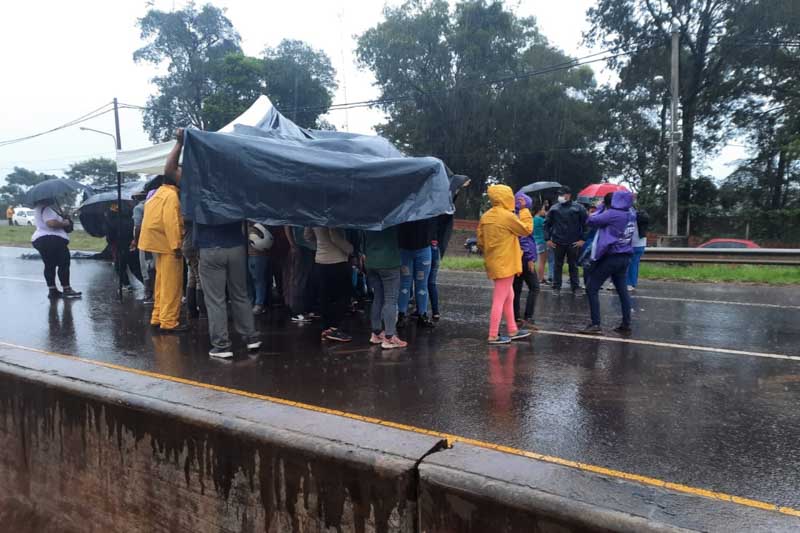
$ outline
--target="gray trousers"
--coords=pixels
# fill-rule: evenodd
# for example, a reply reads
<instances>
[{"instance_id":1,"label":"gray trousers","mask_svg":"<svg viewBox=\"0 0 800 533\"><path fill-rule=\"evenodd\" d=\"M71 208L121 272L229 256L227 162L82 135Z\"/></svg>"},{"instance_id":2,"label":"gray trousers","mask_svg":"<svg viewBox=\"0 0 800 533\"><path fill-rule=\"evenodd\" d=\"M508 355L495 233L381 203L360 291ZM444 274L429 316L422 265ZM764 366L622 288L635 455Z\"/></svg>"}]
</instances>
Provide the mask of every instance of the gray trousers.
<instances>
[{"instance_id":1,"label":"gray trousers","mask_svg":"<svg viewBox=\"0 0 800 533\"><path fill-rule=\"evenodd\" d=\"M207 309L210 340L212 345L219 348L228 348L231 344L228 331L228 315L226 293L231 302L231 308L235 329L246 341L256 337L253 315L247 288L247 254L244 245L230 248L203 248L199 250L199 271Z\"/></svg>"},{"instance_id":2,"label":"gray trousers","mask_svg":"<svg viewBox=\"0 0 800 533\"><path fill-rule=\"evenodd\" d=\"M139 250L139 257L140 267L142 275L143 280L146 281L154 277L155 267L155 255L149 252Z\"/></svg>"},{"instance_id":3,"label":"gray trousers","mask_svg":"<svg viewBox=\"0 0 800 533\"><path fill-rule=\"evenodd\" d=\"M383 330L387 338L396 335L396 325L398 317L398 298L401 281L401 271L399 267L395 269L368 269L368 282L374 293L370 314L372 331L377 333Z\"/></svg>"}]
</instances>

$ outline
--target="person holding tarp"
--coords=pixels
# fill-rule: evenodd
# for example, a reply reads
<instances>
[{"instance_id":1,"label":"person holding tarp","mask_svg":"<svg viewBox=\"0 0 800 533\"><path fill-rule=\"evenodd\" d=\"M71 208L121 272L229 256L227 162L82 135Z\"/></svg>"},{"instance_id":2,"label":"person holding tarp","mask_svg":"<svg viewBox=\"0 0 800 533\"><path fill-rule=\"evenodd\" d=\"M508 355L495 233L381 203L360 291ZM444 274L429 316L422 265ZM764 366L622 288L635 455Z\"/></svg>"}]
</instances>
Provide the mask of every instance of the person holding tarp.
<instances>
[{"instance_id":1,"label":"person holding tarp","mask_svg":"<svg viewBox=\"0 0 800 533\"><path fill-rule=\"evenodd\" d=\"M374 345L380 345L384 349L404 348L408 344L397 336L397 316L398 312L397 301L399 293L401 274L401 256L398 241L398 234L396 225L378 232L369 231L365 232L365 261L369 285L374 293L370 314L372 331L369 342Z\"/></svg>"},{"instance_id":2,"label":"person holding tarp","mask_svg":"<svg viewBox=\"0 0 800 533\"><path fill-rule=\"evenodd\" d=\"M178 189L181 174L178 165L183 138L182 130L179 130L177 143L170 154L165 167L163 184L147 202L139 239L139 249L156 255L156 277L154 291L154 303L150 323L164 333L177 333L189 330L191 326L180 323L181 300L183 288L183 261L181 249L183 234L183 221L180 211L180 203Z\"/></svg>"}]
</instances>

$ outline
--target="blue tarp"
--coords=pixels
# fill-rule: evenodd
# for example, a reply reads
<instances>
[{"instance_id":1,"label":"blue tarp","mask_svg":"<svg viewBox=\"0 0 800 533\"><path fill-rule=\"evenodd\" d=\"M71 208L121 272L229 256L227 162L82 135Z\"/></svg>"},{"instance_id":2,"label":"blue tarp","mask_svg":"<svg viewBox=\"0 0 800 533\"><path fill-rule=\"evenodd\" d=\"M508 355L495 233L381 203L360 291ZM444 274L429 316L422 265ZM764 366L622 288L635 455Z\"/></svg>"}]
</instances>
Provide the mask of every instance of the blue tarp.
<instances>
[{"instance_id":1,"label":"blue tarp","mask_svg":"<svg viewBox=\"0 0 800 533\"><path fill-rule=\"evenodd\" d=\"M187 218L205 224L216 224L247 219L273 225L321 226L376 230L410 221L426 219L454 211L449 188L448 170L441 161L432 157L406 157L386 139L376 136L302 129L274 110L257 126L236 126L232 133L208 132L192 129L185 131L181 193L182 210Z\"/></svg>"}]
</instances>

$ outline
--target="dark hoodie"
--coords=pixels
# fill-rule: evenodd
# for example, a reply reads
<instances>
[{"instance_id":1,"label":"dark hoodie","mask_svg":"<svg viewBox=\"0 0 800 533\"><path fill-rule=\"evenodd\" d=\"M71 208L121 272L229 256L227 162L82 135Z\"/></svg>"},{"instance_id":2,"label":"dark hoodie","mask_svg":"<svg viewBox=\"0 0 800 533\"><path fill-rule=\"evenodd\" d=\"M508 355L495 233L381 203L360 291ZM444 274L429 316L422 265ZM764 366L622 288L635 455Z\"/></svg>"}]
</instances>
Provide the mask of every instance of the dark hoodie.
<instances>
[{"instance_id":1,"label":"dark hoodie","mask_svg":"<svg viewBox=\"0 0 800 533\"><path fill-rule=\"evenodd\" d=\"M618 254L633 254L632 237L634 233L636 224L636 211L632 209L633 201L633 195L627 191L618 191L613 193L610 208L606 208L605 205L601 206L596 213L588 218L587 224L598 229L592 253L592 258L597 261L607 255Z\"/></svg>"}]
</instances>

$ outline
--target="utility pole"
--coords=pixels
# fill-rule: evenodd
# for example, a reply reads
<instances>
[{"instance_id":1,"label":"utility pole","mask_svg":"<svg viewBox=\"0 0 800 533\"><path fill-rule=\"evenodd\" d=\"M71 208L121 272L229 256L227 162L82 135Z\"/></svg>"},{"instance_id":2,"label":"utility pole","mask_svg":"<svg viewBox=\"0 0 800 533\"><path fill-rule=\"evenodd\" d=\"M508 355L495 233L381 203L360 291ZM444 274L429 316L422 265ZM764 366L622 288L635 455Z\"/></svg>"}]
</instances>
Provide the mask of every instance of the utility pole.
<instances>
[{"instance_id":1,"label":"utility pole","mask_svg":"<svg viewBox=\"0 0 800 533\"><path fill-rule=\"evenodd\" d=\"M122 280L123 274L122 268L127 266L123 266L121 262L121 243L124 242L122 234L123 225L122 220L123 212L122 207L121 184L121 173L117 167L117 229L118 233L117 240L116 261L118 272L118 296L121 303L123 296L122 292L123 288ZM117 151L121 151L121 144L120 129L118 111L118 101L115 96L113 100L115 127L115 131L116 147Z\"/></svg>"},{"instance_id":2,"label":"utility pole","mask_svg":"<svg viewBox=\"0 0 800 533\"><path fill-rule=\"evenodd\" d=\"M678 154L678 114L679 92L679 39L680 35L677 27L673 25L671 34L671 108L669 154L668 195L668 219L667 223L668 237L678 237L678 178L677 174Z\"/></svg>"}]
</instances>

